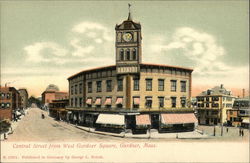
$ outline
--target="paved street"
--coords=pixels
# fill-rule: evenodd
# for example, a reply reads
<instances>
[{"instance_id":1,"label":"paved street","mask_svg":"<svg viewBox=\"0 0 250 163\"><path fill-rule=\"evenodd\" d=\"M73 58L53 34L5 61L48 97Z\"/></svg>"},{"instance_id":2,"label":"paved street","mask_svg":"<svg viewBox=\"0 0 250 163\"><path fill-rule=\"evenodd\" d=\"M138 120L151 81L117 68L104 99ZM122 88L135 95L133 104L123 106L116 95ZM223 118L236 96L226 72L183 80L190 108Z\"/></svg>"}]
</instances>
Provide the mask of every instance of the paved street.
<instances>
[{"instance_id":1,"label":"paved street","mask_svg":"<svg viewBox=\"0 0 250 163\"><path fill-rule=\"evenodd\" d=\"M10 135L9 136L7 141L109 141L111 140L109 136L93 134L94 133L89 133L76 128L72 125L70 125L64 122L59 121L55 121L53 118L49 117L47 112L43 111L38 108L31 108L28 112L18 124L18 125L14 131L14 133ZM44 113L46 118L44 119L41 118L41 113ZM120 138L112 137L112 140L118 139L122 139Z\"/></svg>"}]
</instances>

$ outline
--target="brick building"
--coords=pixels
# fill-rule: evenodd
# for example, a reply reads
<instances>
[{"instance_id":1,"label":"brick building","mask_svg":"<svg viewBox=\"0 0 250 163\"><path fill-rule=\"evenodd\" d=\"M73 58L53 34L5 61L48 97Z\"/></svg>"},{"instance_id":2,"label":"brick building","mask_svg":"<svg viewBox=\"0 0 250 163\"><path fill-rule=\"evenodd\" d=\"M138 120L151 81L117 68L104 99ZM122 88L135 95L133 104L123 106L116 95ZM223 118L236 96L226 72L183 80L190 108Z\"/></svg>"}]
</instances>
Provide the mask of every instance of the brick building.
<instances>
[{"instance_id":1,"label":"brick building","mask_svg":"<svg viewBox=\"0 0 250 163\"><path fill-rule=\"evenodd\" d=\"M18 110L20 108L21 104L21 100L19 92L13 87L6 87L8 86L2 87L1 85L0 90L0 119L7 119L12 120L14 119L16 115L15 114L16 110Z\"/></svg>"},{"instance_id":2,"label":"brick building","mask_svg":"<svg viewBox=\"0 0 250 163\"><path fill-rule=\"evenodd\" d=\"M46 106L47 107L48 107L50 102L51 104L53 100L59 100L68 99L68 92L65 92L59 91L59 89L56 85L52 84L50 84L42 94L42 105Z\"/></svg>"},{"instance_id":3,"label":"brick building","mask_svg":"<svg viewBox=\"0 0 250 163\"><path fill-rule=\"evenodd\" d=\"M20 95L21 99L21 107L20 105L21 109L26 109L28 106L28 94L27 89L21 88L23 89L19 89L18 91Z\"/></svg>"},{"instance_id":4,"label":"brick building","mask_svg":"<svg viewBox=\"0 0 250 163\"><path fill-rule=\"evenodd\" d=\"M70 103L67 109L70 113L68 116L69 120L76 121L81 124L86 125L91 125L97 127L103 126L107 128L126 128L136 130L145 127L149 127L158 129L162 131L177 131L194 130L194 126L196 121L193 111L189 106L189 102L191 97L192 69L188 68L174 66L154 64L141 63L142 59L142 48L141 24L133 21L129 12L128 19L115 27L116 35L115 51L116 64L108 66L84 70L68 78L69 84L69 97Z\"/></svg>"},{"instance_id":5,"label":"brick building","mask_svg":"<svg viewBox=\"0 0 250 163\"><path fill-rule=\"evenodd\" d=\"M227 121L227 117L226 113L228 109L232 109L233 103L235 99L235 98L232 94L232 92L225 89L223 85L219 86L217 86L211 89L206 90L208 91L203 91L201 94L196 97L197 101L196 111L197 111L198 120L199 124L206 125L215 125L228 122Z\"/></svg>"}]
</instances>

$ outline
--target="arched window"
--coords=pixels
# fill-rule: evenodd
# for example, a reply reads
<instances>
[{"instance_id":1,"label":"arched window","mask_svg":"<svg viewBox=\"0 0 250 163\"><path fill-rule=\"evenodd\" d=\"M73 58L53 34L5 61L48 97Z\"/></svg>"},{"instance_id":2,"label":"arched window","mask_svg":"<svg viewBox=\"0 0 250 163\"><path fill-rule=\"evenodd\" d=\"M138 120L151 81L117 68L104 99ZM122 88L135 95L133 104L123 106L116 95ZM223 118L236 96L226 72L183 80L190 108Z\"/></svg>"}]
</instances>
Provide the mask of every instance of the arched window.
<instances>
[{"instance_id":1,"label":"arched window","mask_svg":"<svg viewBox=\"0 0 250 163\"><path fill-rule=\"evenodd\" d=\"M120 60L124 60L124 50L122 48L120 51Z\"/></svg>"},{"instance_id":2,"label":"arched window","mask_svg":"<svg viewBox=\"0 0 250 163\"><path fill-rule=\"evenodd\" d=\"M127 49L126 54L126 59L129 60L130 60L130 51L131 50Z\"/></svg>"},{"instance_id":3,"label":"arched window","mask_svg":"<svg viewBox=\"0 0 250 163\"><path fill-rule=\"evenodd\" d=\"M137 58L136 53L136 49L133 49L133 60L136 60Z\"/></svg>"}]
</instances>

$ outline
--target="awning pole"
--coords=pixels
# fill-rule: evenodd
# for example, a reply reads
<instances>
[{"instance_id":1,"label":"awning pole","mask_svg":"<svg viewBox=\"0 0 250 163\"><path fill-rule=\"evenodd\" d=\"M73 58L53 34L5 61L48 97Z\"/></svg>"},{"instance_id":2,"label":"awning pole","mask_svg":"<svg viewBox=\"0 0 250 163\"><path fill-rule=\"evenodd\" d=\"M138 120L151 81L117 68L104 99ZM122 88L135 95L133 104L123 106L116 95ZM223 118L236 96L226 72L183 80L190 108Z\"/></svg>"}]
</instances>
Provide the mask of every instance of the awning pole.
<instances>
[{"instance_id":1,"label":"awning pole","mask_svg":"<svg viewBox=\"0 0 250 163\"><path fill-rule=\"evenodd\" d=\"M123 138L125 138L126 130L126 118L124 114L124 134Z\"/></svg>"}]
</instances>

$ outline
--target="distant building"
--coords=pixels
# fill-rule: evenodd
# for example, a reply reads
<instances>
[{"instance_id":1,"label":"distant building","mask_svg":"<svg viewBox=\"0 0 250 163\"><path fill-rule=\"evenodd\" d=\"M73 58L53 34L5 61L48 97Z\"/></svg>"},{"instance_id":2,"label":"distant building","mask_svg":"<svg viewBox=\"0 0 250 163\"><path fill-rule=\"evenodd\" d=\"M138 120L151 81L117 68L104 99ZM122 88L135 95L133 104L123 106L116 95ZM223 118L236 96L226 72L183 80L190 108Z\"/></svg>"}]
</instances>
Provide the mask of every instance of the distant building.
<instances>
[{"instance_id":1,"label":"distant building","mask_svg":"<svg viewBox=\"0 0 250 163\"><path fill-rule=\"evenodd\" d=\"M233 108L228 110L227 111L227 124L230 126L239 126L247 128L249 128L249 124L250 108L249 109L250 100L248 99L240 98L242 99L237 99L234 101Z\"/></svg>"},{"instance_id":2,"label":"distant building","mask_svg":"<svg viewBox=\"0 0 250 163\"><path fill-rule=\"evenodd\" d=\"M28 93L26 89L19 89L18 91L20 95L21 99L21 106L19 106L23 109L26 109L28 106Z\"/></svg>"},{"instance_id":3,"label":"distant building","mask_svg":"<svg viewBox=\"0 0 250 163\"><path fill-rule=\"evenodd\" d=\"M15 119L17 115L14 113L20 108L21 104L20 95L18 91L13 87L9 87L5 86L7 87L0 87L0 119L7 119L11 120Z\"/></svg>"},{"instance_id":4,"label":"distant building","mask_svg":"<svg viewBox=\"0 0 250 163\"><path fill-rule=\"evenodd\" d=\"M217 86L211 89L206 90L208 91L203 91L200 95L196 96L197 100L197 104L196 109L198 117L198 120L199 124L204 125L215 125L228 122L227 121L227 116L226 112L228 109L232 109L233 103L235 99L235 98L232 94L232 92L225 89L223 85L219 86Z\"/></svg>"},{"instance_id":5,"label":"distant building","mask_svg":"<svg viewBox=\"0 0 250 163\"><path fill-rule=\"evenodd\" d=\"M47 106L49 106L49 103L52 103L53 100L59 100L68 99L68 92L65 92L59 91L59 89L56 85L52 84L50 84L42 94L42 105Z\"/></svg>"},{"instance_id":6,"label":"distant building","mask_svg":"<svg viewBox=\"0 0 250 163\"><path fill-rule=\"evenodd\" d=\"M49 112L50 116L56 119L57 120L66 120L67 116L67 112L66 107L67 105L68 107L69 101L68 99L63 99L65 100L52 100L51 104L50 102L49 105Z\"/></svg>"},{"instance_id":7,"label":"distant building","mask_svg":"<svg viewBox=\"0 0 250 163\"><path fill-rule=\"evenodd\" d=\"M128 19L115 27L116 35L115 53L116 65L114 65L84 70L68 78L70 91L69 96L70 103L67 109L73 119L80 122L84 125L96 125L96 127L117 128L126 128L135 130L149 127L170 132L181 131L194 130L195 123L197 120L194 115L194 111L190 107L192 76L192 69L188 68L166 65L141 63L142 59L142 47L141 24L133 21L129 12Z\"/></svg>"}]
</instances>

